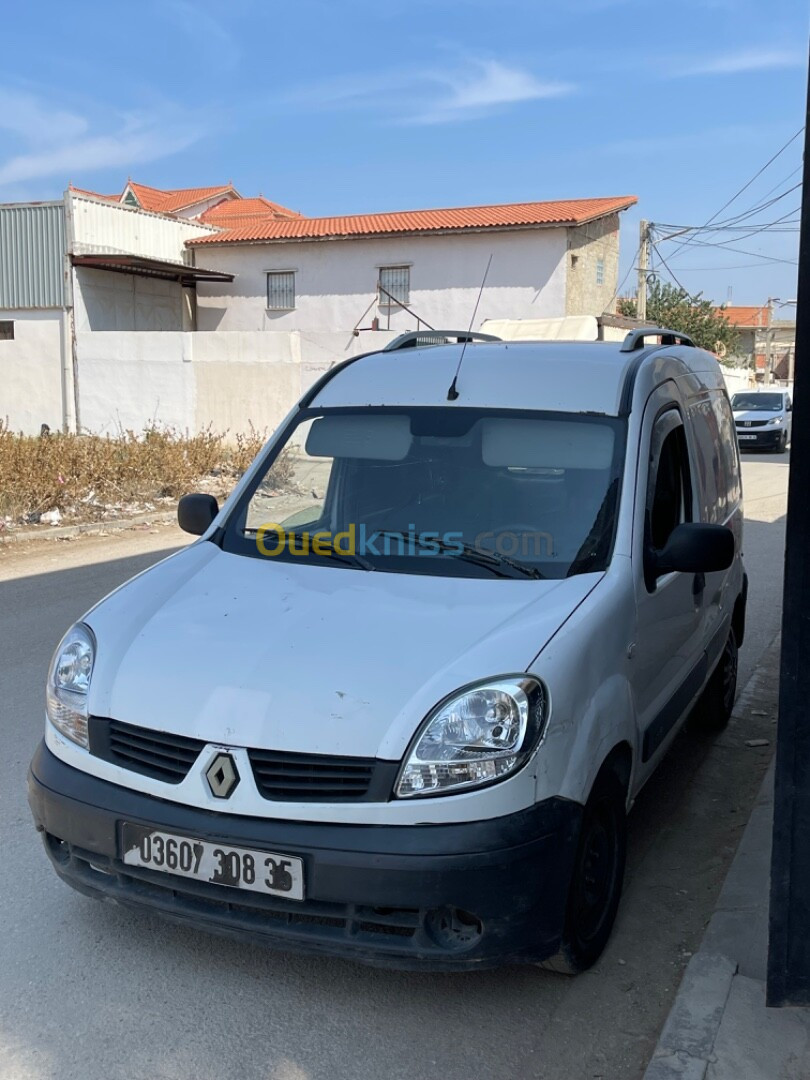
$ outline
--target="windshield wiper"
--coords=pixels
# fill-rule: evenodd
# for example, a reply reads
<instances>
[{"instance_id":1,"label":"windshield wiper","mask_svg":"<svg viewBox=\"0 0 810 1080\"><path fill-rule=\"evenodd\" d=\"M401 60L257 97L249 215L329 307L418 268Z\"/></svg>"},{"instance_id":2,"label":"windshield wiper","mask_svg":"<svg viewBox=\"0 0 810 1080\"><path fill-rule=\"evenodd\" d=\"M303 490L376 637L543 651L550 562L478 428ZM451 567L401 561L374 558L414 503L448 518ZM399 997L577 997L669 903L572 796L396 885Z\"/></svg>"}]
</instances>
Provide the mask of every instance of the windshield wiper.
<instances>
[{"instance_id":1,"label":"windshield wiper","mask_svg":"<svg viewBox=\"0 0 810 1080\"><path fill-rule=\"evenodd\" d=\"M357 553L342 552L333 547L329 547L325 556L327 558L333 558L337 561L355 568L370 572L375 570L374 564L363 556Z\"/></svg>"},{"instance_id":2,"label":"windshield wiper","mask_svg":"<svg viewBox=\"0 0 810 1080\"><path fill-rule=\"evenodd\" d=\"M429 539L415 535L392 531L378 531L373 535L381 537L390 537L401 541L412 540L418 547L430 549L490 570L495 574L502 577L513 578L517 576L539 579L545 576L536 568L496 552L483 551L473 545L460 541L449 541L437 536ZM505 567L509 567L514 573L505 572Z\"/></svg>"}]
</instances>

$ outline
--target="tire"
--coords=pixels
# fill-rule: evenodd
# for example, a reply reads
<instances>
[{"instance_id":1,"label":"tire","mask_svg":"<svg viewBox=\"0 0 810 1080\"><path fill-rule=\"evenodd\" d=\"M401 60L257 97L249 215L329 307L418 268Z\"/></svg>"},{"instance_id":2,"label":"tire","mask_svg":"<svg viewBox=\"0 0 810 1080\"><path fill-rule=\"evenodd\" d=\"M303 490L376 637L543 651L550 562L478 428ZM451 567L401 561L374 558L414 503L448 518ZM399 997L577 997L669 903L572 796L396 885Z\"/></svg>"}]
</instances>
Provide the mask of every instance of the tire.
<instances>
[{"instance_id":1,"label":"tire","mask_svg":"<svg viewBox=\"0 0 810 1080\"><path fill-rule=\"evenodd\" d=\"M626 789L616 774L608 766L598 776L585 807L566 908L564 928L559 952L539 966L563 974L574 975L589 969L600 956L610 936L620 902L626 857Z\"/></svg>"},{"instance_id":2,"label":"tire","mask_svg":"<svg viewBox=\"0 0 810 1080\"><path fill-rule=\"evenodd\" d=\"M719 661L692 713L689 723L693 729L706 732L719 732L727 726L732 714L736 693L738 665L738 649L734 630L730 629L728 637Z\"/></svg>"},{"instance_id":3,"label":"tire","mask_svg":"<svg viewBox=\"0 0 810 1080\"><path fill-rule=\"evenodd\" d=\"M787 449L787 432L782 432L779 441L776 445L774 449L774 453L781 454L785 453Z\"/></svg>"}]
</instances>

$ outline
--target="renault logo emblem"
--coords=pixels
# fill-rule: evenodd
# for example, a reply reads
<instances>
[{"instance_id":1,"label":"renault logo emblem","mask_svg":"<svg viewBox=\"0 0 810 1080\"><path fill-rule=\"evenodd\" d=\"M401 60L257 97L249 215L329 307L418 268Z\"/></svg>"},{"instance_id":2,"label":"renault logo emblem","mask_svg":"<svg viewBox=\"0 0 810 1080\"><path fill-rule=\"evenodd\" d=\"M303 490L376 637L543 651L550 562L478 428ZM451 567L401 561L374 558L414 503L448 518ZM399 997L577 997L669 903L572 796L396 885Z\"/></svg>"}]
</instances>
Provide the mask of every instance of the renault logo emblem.
<instances>
[{"instance_id":1,"label":"renault logo emblem","mask_svg":"<svg viewBox=\"0 0 810 1080\"><path fill-rule=\"evenodd\" d=\"M224 753L217 753L206 770L205 775L212 794L217 798L226 799L232 794L239 782L239 776L235 762L230 754Z\"/></svg>"}]
</instances>

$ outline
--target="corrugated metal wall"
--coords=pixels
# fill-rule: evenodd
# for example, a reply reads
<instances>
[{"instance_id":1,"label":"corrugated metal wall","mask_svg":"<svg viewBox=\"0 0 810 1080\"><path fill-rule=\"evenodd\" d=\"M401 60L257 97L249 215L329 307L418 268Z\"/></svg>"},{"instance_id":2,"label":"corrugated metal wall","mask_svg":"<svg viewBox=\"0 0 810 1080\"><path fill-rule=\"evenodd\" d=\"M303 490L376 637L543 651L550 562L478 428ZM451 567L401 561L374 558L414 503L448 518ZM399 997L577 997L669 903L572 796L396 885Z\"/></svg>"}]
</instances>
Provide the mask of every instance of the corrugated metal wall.
<instances>
[{"instance_id":1,"label":"corrugated metal wall","mask_svg":"<svg viewBox=\"0 0 810 1080\"><path fill-rule=\"evenodd\" d=\"M113 203L107 203L71 192L69 196L71 201L73 225L72 254L99 254L125 253L174 262L191 262L185 245L186 240L207 235L214 231L212 227L139 210Z\"/></svg>"},{"instance_id":2,"label":"corrugated metal wall","mask_svg":"<svg viewBox=\"0 0 810 1080\"><path fill-rule=\"evenodd\" d=\"M0 309L39 308L58 308L64 305L63 263L65 251L64 207L62 203L44 203L40 204L0 205Z\"/></svg>"}]
</instances>

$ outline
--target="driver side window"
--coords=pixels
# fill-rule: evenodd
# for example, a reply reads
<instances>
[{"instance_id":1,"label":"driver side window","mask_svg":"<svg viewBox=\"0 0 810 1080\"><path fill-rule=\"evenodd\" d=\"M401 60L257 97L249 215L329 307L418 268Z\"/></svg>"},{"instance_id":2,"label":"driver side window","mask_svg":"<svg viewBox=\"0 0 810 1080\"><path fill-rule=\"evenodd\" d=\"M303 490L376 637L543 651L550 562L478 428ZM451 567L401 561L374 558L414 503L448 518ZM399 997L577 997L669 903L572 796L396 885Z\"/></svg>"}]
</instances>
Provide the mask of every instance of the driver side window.
<instances>
[{"instance_id":1,"label":"driver side window","mask_svg":"<svg viewBox=\"0 0 810 1080\"><path fill-rule=\"evenodd\" d=\"M679 416L673 409L659 418L653 430L650 470L648 484L646 514L646 544L656 551L662 550L676 526L692 520L692 494L690 468L684 428Z\"/></svg>"}]
</instances>

